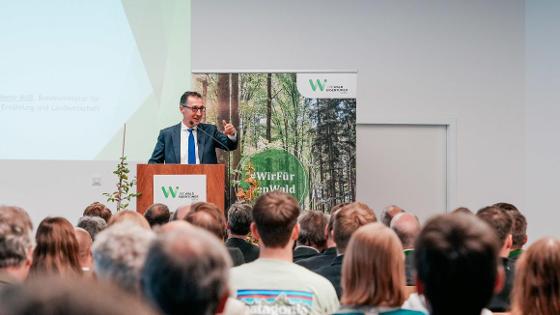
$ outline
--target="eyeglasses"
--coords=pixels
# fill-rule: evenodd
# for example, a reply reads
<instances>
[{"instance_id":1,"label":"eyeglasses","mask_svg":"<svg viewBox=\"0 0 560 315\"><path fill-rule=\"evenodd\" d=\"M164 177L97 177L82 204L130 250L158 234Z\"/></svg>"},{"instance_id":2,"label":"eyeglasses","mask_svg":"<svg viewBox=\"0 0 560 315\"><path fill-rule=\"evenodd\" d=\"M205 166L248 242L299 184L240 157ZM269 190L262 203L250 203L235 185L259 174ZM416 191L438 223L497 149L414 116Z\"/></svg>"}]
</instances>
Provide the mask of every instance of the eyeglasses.
<instances>
[{"instance_id":1,"label":"eyeglasses","mask_svg":"<svg viewBox=\"0 0 560 315\"><path fill-rule=\"evenodd\" d=\"M182 105L182 106L187 108L193 112L198 112L203 113L207 110L206 109L205 107L193 107L185 105Z\"/></svg>"}]
</instances>

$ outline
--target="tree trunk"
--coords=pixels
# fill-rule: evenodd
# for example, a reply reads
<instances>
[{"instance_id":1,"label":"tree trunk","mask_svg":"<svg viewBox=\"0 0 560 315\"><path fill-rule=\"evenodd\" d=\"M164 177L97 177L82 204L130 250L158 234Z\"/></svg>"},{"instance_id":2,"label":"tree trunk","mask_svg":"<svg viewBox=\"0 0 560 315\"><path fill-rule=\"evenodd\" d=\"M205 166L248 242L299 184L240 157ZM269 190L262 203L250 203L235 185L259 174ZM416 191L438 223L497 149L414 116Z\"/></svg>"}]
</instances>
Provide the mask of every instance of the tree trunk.
<instances>
[{"instance_id":1,"label":"tree trunk","mask_svg":"<svg viewBox=\"0 0 560 315\"><path fill-rule=\"evenodd\" d=\"M271 134L271 128L272 106L272 74L268 72L267 77L267 106L266 127L266 138L269 143L270 143L272 139Z\"/></svg>"}]
</instances>

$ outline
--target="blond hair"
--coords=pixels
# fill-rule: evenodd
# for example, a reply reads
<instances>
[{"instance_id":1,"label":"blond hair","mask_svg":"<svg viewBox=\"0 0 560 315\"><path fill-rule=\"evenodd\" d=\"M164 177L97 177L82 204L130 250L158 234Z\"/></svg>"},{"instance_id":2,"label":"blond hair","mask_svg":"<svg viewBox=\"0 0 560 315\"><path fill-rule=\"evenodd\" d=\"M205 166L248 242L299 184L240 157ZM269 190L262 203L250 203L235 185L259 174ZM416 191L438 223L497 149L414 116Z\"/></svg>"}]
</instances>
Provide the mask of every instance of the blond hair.
<instances>
[{"instance_id":1,"label":"blond hair","mask_svg":"<svg viewBox=\"0 0 560 315\"><path fill-rule=\"evenodd\" d=\"M402 245L394 231L380 223L371 223L361 227L353 233L345 253L342 269L342 277L341 281L343 294L340 302L345 305L366 306L377 306L400 307L405 301L404 288L405 281L404 270L404 258Z\"/></svg>"},{"instance_id":2,"label":"blond hair","mask_svg":"<svg viewBox=\"0 0 560 315\"><path fill-rule=\"evenodd\" d=\"M517 263L516 274L513 292L512 307L512 314L533 315L531 314L545 315L560 314L560 241L552 238L543 238L531 245L527 251L523 253Z\"/></svg>"}]
</instances>

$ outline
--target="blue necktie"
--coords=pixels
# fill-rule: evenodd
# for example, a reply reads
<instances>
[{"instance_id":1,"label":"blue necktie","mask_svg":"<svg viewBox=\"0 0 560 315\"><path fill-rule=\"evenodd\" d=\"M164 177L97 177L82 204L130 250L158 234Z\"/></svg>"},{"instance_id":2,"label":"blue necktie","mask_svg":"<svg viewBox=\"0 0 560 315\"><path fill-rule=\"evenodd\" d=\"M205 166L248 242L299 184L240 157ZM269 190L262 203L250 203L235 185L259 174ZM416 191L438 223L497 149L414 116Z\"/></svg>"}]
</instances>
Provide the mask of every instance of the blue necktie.
<instances>
[{"instance_id":1,"label":"blue necktie","mask_svg":"<svg viewBox=\"0 0 560 315\"><path fill-rule=\"evenodd\" d=\"M195 142L193 133L193 129L189 128L188 131L189 131L188 144L188 164L196 164L195 146Z\"/></svg>"}]
</instances>

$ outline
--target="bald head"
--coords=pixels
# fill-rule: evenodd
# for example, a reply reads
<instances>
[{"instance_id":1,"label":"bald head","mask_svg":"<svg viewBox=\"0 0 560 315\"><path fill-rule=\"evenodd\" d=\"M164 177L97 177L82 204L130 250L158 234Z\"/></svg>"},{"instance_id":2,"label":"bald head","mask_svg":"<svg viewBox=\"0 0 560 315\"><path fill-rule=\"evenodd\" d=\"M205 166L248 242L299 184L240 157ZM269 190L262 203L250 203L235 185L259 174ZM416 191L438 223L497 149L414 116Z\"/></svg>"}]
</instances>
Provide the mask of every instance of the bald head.
<instances>
[{"instance_id":1,"label":"bald head","mask_svg":"<svg viewBox=\"0 0 560 315\"><path fill-rule=\"evenodd\" d=\"M90 269L92 265L92 254L91 250L92 244L92 240L91 236L88 231L80 227L76 227L74 231L77 240L79 245L79 254L80 264L83 269Z\"/></svg>"},{"instance_id":2,"label":"bald head","mask_svg":"<svg viewBox=\"0 0 560 315\"><path fill-rule=\"evenodd\" d=\"M190 205L186 205L178 208L177 209L174 213L172 218L173 222L175 220L184 220L187 215L190 211L191 207Z\"/></svg>"},{"instance_id":3,"label":"bald head","mask_svg":"<svg viewBox=\"0 0 560 315\"><path fill-rule=\"evenodd\" d=\"M410 249L414 248L414 243L421 230L421 227L417 217L410 213L403 212L396 215L392 220L390 224L390 228L393 229L401 241L404 249Z\"/></svg>"},{"instance_id":4,"label":"bald head","mask_svg":"<svg viewBox=\"0 0 560 315\"><path fill-rule=\"evenodd\" d=\"M394 217L400 213L406 212L403 209L396 205L389 205L382 210L381 217L381 222L385 225L389 227L391 222Z\"/></svg>"}]
</instances>

